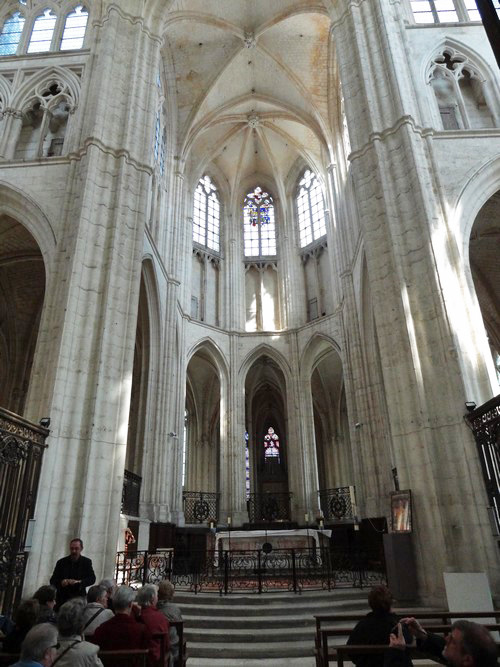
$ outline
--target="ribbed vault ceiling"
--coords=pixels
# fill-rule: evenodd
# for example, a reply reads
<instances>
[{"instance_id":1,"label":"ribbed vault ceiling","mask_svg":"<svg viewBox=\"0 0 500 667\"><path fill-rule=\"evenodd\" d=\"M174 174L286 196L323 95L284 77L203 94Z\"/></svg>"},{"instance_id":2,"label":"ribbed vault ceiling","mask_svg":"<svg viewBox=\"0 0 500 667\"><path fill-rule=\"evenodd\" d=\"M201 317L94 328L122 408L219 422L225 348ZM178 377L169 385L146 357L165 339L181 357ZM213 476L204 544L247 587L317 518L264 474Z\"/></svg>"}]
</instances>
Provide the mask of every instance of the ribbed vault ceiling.
<instances>
[{"instance_id":1,"label":"ribbed vault ceiling","mask_svg":"<svg viewBox=\"0 0 500 667\"><path fill-rule=\"evenodd\" d=\"M331 160L332 122L338 103L329 36L330 22L322 3L310 0L175 0L165 16L165 74L175 91L177 111L177 153L200 175L212 161L225 176L234 193L240 184L259 176L280 187L299 156L317 171Z\"/></svg>"}]
</instances>

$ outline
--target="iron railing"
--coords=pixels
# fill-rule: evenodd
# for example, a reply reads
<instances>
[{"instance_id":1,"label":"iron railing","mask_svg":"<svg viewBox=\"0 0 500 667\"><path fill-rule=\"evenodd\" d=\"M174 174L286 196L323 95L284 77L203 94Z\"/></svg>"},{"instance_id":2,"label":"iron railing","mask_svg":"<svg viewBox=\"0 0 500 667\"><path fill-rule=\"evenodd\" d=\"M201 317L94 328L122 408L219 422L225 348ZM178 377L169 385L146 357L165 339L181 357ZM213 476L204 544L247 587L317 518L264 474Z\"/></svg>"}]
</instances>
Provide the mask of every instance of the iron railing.
<instances>
[{"instance_id":1,"label":"iron railing","mask_svg":"<svg viewBox=\"0 0 500 667\"><path fill-rule=\"evenodd\" d=\"M27 557L25 546L29 520L33 517L36 499L43 454L46 447L45 440L49 433L47 429L29 422L15 414L0 408L0 611L5 614L10 613L20 598Z\"/></svg>"},{"instance_id":2,"label":"iron railing","mask_svg":"<svg viewBox=\"0 0 500 667\"><path fill-rule=\"evenodd\" d=\"M122 493L122 513L131 516L139 516L139 508L142 479L141 477L127 470L124 470L124 479Z\"/></svg>"},{"instance_id":3,"label":"iron railing","mask_svg":"<svg viewBox=\"0 0 500 667\"><path fill-rule=\"evenodd\" d=\"M219 493L196 491L194 492L186 491L183 494L184 515L186 524L206 523L212 521L216 524L219 517Z\"/></svg>"},{"instance_id":4,"label":"iron railing","mask_svg":"<svg viewBox=\"0 0 500 667\"><path fill-rule=\"evenodd\" d=\"M351 487L347 486L323 490L318 490L321 511L325 520L330 521L350 520L353 521L355 517L352 499Z\"/></svg>"},{"instance_id":5,"label":"iron railing","mask_svg":"<svg viewBox=\"0 0 500 667\"><path fill-rule=\"evenodd\" d=\"M125 584L136 588L151 583L158 583L163 580L172 578L173 554L173 550L169 549L165 549L157 552L143 551L136 551L132 552L126 551L118 552L116 556L115 569L115 579L119 585Z\"/></svg>"},{"instance_id":6,"label":"iron railing","mask_svg":"<svg viewBox=\"0 0 500 667\"><path fill-rule=\"evenodd\" d=\"M352 553L327 547L273 549L267 553L262 549L252 550L217 550L193 551L184 558L174 557L172 550L156 553L144 551L132 554L125 552L118 553L115 576L118 583L125 583L134 587L150 583L158 583L167 577L179 589L196 593L209 592L223 594L247 592L261 593L285 591L299 593L305 590L330 590L337 586L362 588L386 582L385 565L378 554L370 554L356 550Z\"/></svg>"},{"instance_id":7,"label":"iron railing","mask_svg":"<svg viewBox=\"0 0 500 667\"><path fill-rule=\"evenodd\" d=\"M250 493L247 504L249 519L250 523L267 522L271 523L273 522L290 520L291 514L290 510L291 498L292 493Z\"/></svg>"},{"instance_id":8,"label":"iron railing","mask_svg":"<svg viewBox=\"0 0 500 667\"><path fill-rule=\"evenodd\" d=\"M496 536L500 534L500 394L486 403L465 415L465 419L472 431L475 438L492 515L492 521Z\"/></svg>"}]
</instances>

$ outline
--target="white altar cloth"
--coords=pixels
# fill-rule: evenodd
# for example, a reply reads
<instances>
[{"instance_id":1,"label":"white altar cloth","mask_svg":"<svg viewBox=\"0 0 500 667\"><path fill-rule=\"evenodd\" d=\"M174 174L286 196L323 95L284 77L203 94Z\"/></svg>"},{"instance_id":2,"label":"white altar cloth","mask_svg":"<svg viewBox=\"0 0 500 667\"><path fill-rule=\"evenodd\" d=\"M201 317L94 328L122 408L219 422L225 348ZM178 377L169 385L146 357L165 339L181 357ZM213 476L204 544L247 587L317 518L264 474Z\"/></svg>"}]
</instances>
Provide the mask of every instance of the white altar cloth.
<instances>
[{"instance_id":1,"label":"white altar cloth","mask_svg":"<svg viewBox=\"0 0 500 667\"><path fill-rule=\"evenodd\" d=\"M233 549L237 549L237 541L245 539L254 538L256 544L256 548L260 548L257 546L259 537L262 545L265 542L275 542L282 538L284 539L292 537L308 537L313 538L318 548L321 546L320 535L322 535L329 540L333 531L325 529L320 530L313 528L309 529L269 530L261 530L241 531L237 530L217 532L215 537L216 541L215 547L218 551L220 539L226 542L231 541ZM274 547L279 549L279 546Z\"/></svg>"}]
</instances>

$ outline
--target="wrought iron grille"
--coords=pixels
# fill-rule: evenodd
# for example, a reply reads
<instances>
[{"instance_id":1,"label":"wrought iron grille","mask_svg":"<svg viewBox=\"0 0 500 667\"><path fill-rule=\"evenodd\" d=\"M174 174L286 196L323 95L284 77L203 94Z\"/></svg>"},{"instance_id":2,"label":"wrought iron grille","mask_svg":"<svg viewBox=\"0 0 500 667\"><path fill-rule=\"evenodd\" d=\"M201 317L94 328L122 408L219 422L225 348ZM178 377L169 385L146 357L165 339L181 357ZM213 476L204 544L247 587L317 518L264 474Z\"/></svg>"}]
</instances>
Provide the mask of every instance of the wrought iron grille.
<instances>
[{"instance_id":1,"label":"wrought iron grille","mask_svg":"<svg viewBox=\"0 0 500 667\"><path fill-rule=\"evenodd\" d=\"M139 507L142 478L139 476L125 469L124 474L124 480L122 494L122 513L131 516L139 516Z\"/></svg>"},{"instance_id":2,"label":"wrought iron grille","mask_svg":"<svg viewBox=\"0 0 500 667\"><path fill-rule=\"evenodd\" d=\"M187 491L183 493L184 515L186 524L206 523L212 520L217 523L219 515L219 494L210 492L200 492L202 491L192 492Z\"/></svg>"},{"instance_id":3,"label":"wrought iron grille","mask_svg":"<svg viewBox=\"0 0 500 667\"><path fill-rule=\"evenodd\" d=\"M290 520L291 515L290 510L291 493L251 493L247 502L249 519L251 523L264 522L273 522L286 520Z\"/></svg>"},{"instance_id":4,"label":"wrought iron grille","mask_svg":"<svg viewBox=\"0 0 500 667\"><path fill-rule=\"evenodd\" d=\"M131 553L126 551L118 552L116 556L115 571L115 579L119 585L124 584L134 587L138 587L150 583L158 583L163 580L172 578L173 556L173 550L167 549L156 552L142 551L135 551Z\"/></svg>"},{"instance_id":5,"label":"wrought iron grille","mask_svg":"<svg viewBox=\"0 0 500 667\"><path fill-rule=\"evenodd\" d=\"M354 514L351 493L351 487L338 487L319 491L320 507L325 520L354 520Z\"/></svg>"},{"instance_id":6,"label":"wrought iron grille","mask_svg":"<svg viewBox=\"0 0 500 667\"><path fill-rule=\"evenodd\" d=\"M31 423L19 416L0 408L0 587L0 610L4 613L9 613L20 598L27 556L25 552L25 542L29 520L33 517L43 453L46 446L45 441L49 430Z\"/></svg>"},{"instance_id":7,"label":"wrought iron grille","mask_svg":"<svg viewBox=\"0 0 500 667\"><path fill-rule=\"evenodd\" d=\"M262 550L194 551L184 558L173 557L172 551L153 553L143 551L132 554L121 552L117 554L116 581L136 587L148 583L159 583L162 579L169 578L179 590L186 590L197 593L206 592L217 592L221 594L248 592L260 593L285 591L299 593L304 590L332 590L335 586L360 588L386 582L384 563L377 557L358 551L352 554L345 551L322 548L274 549L268 554Z\"/></svg>"},{"instance_id":8,"label":"wrought iron grille","mask_svg":"<svg viewBox=\"0 0 500 667\"><path fill-rule=\"evenodd\" d=\"M497 535L500 535L500 394L473 411L465 415L466 422L470 426L475 438L480 460L487 493L490 504L494 526Z\"/></svg>"}]
</instances>

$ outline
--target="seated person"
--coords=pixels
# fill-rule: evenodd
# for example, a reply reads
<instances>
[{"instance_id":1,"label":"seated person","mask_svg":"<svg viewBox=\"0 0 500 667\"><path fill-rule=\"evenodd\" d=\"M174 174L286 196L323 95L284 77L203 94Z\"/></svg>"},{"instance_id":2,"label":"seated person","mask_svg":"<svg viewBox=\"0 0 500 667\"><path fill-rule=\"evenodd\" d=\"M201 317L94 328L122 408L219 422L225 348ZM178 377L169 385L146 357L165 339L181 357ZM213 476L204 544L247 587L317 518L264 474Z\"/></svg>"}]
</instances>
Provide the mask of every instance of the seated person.
<instances>
[{"instance_id":1,"label":"seated person","mask_svg":"<svg viewBox=\"0 0 500 667\"><path fill-rule=\"evenodd\" d=\"M398 622L398 618L391 610L393 599L391 592L386 586L381 585L373 587L368 596L368 602L372 611L355 626L348 639L347 644L360 645L389 645L390 634ZM350 654L351 661L358 667L384 667L384 653L377 654ZM411 661L405 664L411 665Z\"/></svg>"},{"instance_id":2,"label":"seated person","mask_svg":"<svg viewBox=\"0 0 500 667\"><path fill-rule=\"evenodd\" d=\"M157 585L149 584L142 587L137 594L136 601L141 608L139 620L144 623L152 635L161 634L165 635L163 640L152 638L150 645L150 658L149 663L150 667L163 667L160 662L161 652L161 641L163 641L164 653L168 654L170 648L169 633L169 623L165 616L156 608L158 600Z\"/></svg>"},{"instance_id":3,"label":"seated person","mask_svg":"<svg viewBox=\"0 0 500 667\"><path fill-rule=\"evenodd\" d=\"M391 633L390 640L390 648L386 653L384 667L404 667L405 643L401 627L406 627L417 640L417 648L441 663L453 667L497 667L498 649L492 636L486 628L480 624L464 620L460 620L453 623L451 632L445 638L425 631L415 618L409 617L401 620L397 633Z\"/></svg>"},{"instance_id":4,"label":"seated person","mask_svg":"<svg viewBox=\"0 0 500 667\"><path fill-rule=\"evenodd\" d=\"M99 647L92 643L83 640L82 635L84 622L83 621L86 604L84 598L73 598L62 605L58 611L57 626L59 633L59 648L54 662L60 667L103 667L101 661L97 655Z\"/></svg>"},{"instance_id":5,"label":"seated person","mask_svg":"<svg viewBox=\"0 0 500 667\"><path fill-rule=\"evenodd\" d=\"M21 649L21 645L29 630L37 623L40 609L39 601L32 599L21 601L14 615L14 628L5 638L3 642L3 651L7 653L20 653Z\"/></svg>"},{"instance_id":6,"label":"seated person","mask_svg":"<svg viewBox=\"0 0 500 667\"><path fill-rule=\"evenodd\" d=\"M85 636L93 635L97 627L114 616L113 612L107 608L107 589L99 585L94 585L89 590L87 594L87 605L84 611L84 621L83 632Z\"/></svg>"},{"instance_id":7,"label":"seated person","mask_svg":"<svg viewBox=\"0 0 500 667\"><path fill-rule=\"evenodd\" d=\"M40 607L37 623L45 623L49 622L55 624L57 620L57 616L54 610L56 602L56 589L51 585L43 585L37 590L32 598L38 600Z\"/></svg>"},{"instance_id":8,"label":"seated person","mask_svg":"<svg viewBox=\"0 0 500 667\"><path fill-rule=\"evenodd\" d=\"M182 621L182 614L180 608L172 602L175 590L173 585L169 580L164 580L159 583L157 609L170 621ZM179 656L179 639L176 628L170 624L169 638L170 636L170 650L174 664Z\"/></svg>"},{"instance_id":9,"label":"seated person","mask_svg":"<svg viewBox=\"0 0 500 667\"><path fill-rule=\"evenodd\" d=\"M118 587L113 597L113 604L115 613L114 617L101 624L94 633L92 641L99 645L102 650L150 649L151 634L148 628L142 623L138 622L132 613L136 592L130 587L124 585Z\"/></svg>"},{"instance_id":10,"label":"seated person","mask_svg":"<svg viewBox=\"0 0 500 667\"><path fill-rule=\"evenodd\" d=\"M50 667L53 663L56 653L57 637L57 629L55 625L51 623L44 623L36 625L28 631L24 640L22 643L20 660L10 667Z\"/></svg>"},{"instance_id":11,"label":"seated person","mask_svg":"<svg viewBox=\"0 0 500 667\"><path fill-rule=\"evenodd\" d=\"M116 581L112 579L102 579L98 585L105 588L107 592L107 600L108 598L107 608L112 611L114 611L113 606L112 600L113 596L117 589Z\"/></svg>"}]
</instances>

